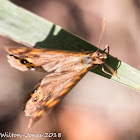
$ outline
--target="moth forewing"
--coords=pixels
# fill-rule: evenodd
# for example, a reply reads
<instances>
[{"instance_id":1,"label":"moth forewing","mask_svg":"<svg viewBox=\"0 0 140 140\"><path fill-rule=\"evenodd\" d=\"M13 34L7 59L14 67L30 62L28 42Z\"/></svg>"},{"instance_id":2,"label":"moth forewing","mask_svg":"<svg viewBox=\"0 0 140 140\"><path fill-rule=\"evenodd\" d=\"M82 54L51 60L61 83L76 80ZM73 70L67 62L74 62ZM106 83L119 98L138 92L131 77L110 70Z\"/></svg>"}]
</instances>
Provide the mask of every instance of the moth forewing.
<instances>
[{"instance_id":1,"label":"moth forewing","mask_svg":"<svg viewBox=\"0 0 140 140\"><path fill-rule=\"evenodd\" d=\"M75 62L79 63L82 60L80 59L86 55L87 54L73 52L59 51L50 50L42 49L37 49L22 47L17 47L19 48L13 47L4 47L7 49L5 49L8 53L8 60L12 67L14 67L22 71L30 70L34 70L44 72L50 72L62 67L64 65L69 64L67 63L71 64Z\"/></svg>"}]
</instances>

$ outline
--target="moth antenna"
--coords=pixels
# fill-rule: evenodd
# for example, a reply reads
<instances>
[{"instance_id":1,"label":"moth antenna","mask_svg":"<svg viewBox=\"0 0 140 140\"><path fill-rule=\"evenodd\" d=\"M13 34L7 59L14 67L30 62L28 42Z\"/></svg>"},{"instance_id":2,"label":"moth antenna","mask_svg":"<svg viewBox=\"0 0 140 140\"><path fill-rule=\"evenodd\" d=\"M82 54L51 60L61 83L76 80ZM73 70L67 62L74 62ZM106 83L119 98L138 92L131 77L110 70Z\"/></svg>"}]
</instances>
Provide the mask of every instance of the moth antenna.
<instances>
[{"instance_id":1,"label":"moth antenna","mask_svg":"<svg viewBox=\"0 0 140 140\"><path fill-rule=\"evenodd\" d=\"M104 18L102 22L102 28L99 39L98 46L100 49L100 46L102 38L105 28L106 22L106 18Z\"/></svg>"},{"instance_id":2,"label":"moth antenna","mask_svg":"<svg viewBox=\"0 0 140 140\"><path fill-rule=\"evenodd\" d=\"M104 63L104 65L112 72L110 73L106 71L105 70L103 64L102 67L102 71L107 74L112 76L112 75L120 79L120 78L117 74L114 69L109 66L108 64Z\"/></svg>"},{"instance_id":3,"label":"moth antenna","mask_svg":"<svg viewBox=\"0 0 140 140\"><path fill-rule=\"evenodd\" d=\"M107 54L108 52L108 55L110 50L109 45L106 45L105 49L103 51L104 53L107 49Z\"/></svg>"}]
</instances>

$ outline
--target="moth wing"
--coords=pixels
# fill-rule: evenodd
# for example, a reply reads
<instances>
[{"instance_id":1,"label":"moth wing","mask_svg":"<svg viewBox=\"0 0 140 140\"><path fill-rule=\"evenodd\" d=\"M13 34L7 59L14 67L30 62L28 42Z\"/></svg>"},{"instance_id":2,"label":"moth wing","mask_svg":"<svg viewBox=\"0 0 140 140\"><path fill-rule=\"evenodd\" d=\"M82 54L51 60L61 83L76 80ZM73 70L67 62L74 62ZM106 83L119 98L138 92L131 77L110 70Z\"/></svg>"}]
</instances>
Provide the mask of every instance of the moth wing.
<instances>
[{"instance_id":1,"label":"moth wing","mask_svg":"<svg viewBox=\"0 0 140 140\"><path fill-rule=\"evenodd\" d=\"M9 53L8 58L10 64L14 67L18 69L23 71L30 70L35 70L40 71L49 72L53 71L53 73L49 74L43 78L41 82L40 82L35 90L30 94L28 96L25 101L25 115L31 117L30 120L28 127L28 130L41 118L58 103L67 92L77 83L88 70L88 68L92 65L85 65L82 61L82 57L86 55L87 54L70 52L59 51L55 51L43 49L38 49L22 47L14 48L16 47L7 47L6 50Z\"/></svg>"},{"instance_id":2,"label":"moth wing","mask_svg":"<svg viewBox=\"0 0 140 140\"><path fill-rule=\"evenodd\" d=\"M80 61L82 56L85 54L79 53L70 52L62 51L58 51L42 49L29 48L25 47L17 47L19 48L13 47L6 47L5 49L8 53L9 55L7 56L8 60L8 61L12 67L14 67L22 71L33 70L45 72L45 71L50 72L55 70L61 67L66 64L75 62L76 61Z\"/></svg>"},{"instance_id":3,"label":"moth wing","mask_svg":"<svg viewBox=\"0 0 140 140\"><path fill-rule=\"evenodd\" d=\"M35 93L32 93L32 96L29 97L31 97L27 102L25 108L25 115L31 117L29 122L28 129L28 130L39 120L44 116L58 103L59 103L63 96L81 79L88 70L89 69L83 68L82 68L76 71L69 71L60 73L58 72L49 74L44 78L42 80L40 84L37 88Z\"/></svg>"}]
</instances>

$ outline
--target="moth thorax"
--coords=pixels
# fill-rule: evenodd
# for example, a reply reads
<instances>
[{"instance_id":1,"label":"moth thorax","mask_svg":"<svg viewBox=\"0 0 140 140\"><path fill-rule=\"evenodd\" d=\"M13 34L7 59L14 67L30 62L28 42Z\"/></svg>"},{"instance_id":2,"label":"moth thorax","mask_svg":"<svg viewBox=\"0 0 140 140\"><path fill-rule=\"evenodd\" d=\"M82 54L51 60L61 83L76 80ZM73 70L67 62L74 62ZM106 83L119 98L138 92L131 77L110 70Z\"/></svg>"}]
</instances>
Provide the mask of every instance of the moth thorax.
<instances>
[{"instance_id":1,"label":"moth thorax","mask_svg":"<svg viewBox=\"0 0 140 140\"><path fill-rule=\"evenodd\" d=\"M92 63L95 64L103 64L105 60L106 58L107 60L107 54L102 51L97 51L91 54L92 61L93 59Z\"/></svg>"},{"instance_id":2,"label":"moth thorax","mask_svg":"<svg viewBox=\"0 0 140 140\"><path fill-rule=\"evenodd\" d=\"M84 57L82 60L82 63L87 64L92 64L92 60L93 61L91 57L90 56L86 56L88 57Z\"/></svg>"}]
</instances>

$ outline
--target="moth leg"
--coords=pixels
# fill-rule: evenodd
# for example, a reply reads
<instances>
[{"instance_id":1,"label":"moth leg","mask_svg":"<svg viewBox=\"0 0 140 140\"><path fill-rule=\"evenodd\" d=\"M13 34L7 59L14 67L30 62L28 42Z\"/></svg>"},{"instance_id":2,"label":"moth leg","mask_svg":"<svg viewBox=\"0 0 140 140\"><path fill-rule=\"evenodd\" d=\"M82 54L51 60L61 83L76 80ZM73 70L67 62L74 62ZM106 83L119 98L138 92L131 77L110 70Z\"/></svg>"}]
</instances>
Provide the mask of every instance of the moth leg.
<instances>
[{"instance_id":1,"label":"moth leg","mask_svg":"<svg viewBox=\"0 0 140 140\"><path fill-rule=\"evenodd\" d=\"M103 64L102 67L102 71L108 75L111 75L112 77L112 74L106 71L105 70Z\"/></svg>"},{"instance_id":2,"label":"moth leg","mask_svg":"<svg viewBox=\"0 0 140 140\"><path fill-rule=\"evenodd\" d=\"M115 71L115 70L110 67L110 66L105 63L104 64L103 66L102 64L102 71L107 74L112 76L112 75L118 78L119 78L119 77ZM107 72L104 68L104 65L109 69L111 73Z\"/></svg>"}]
</instances>

